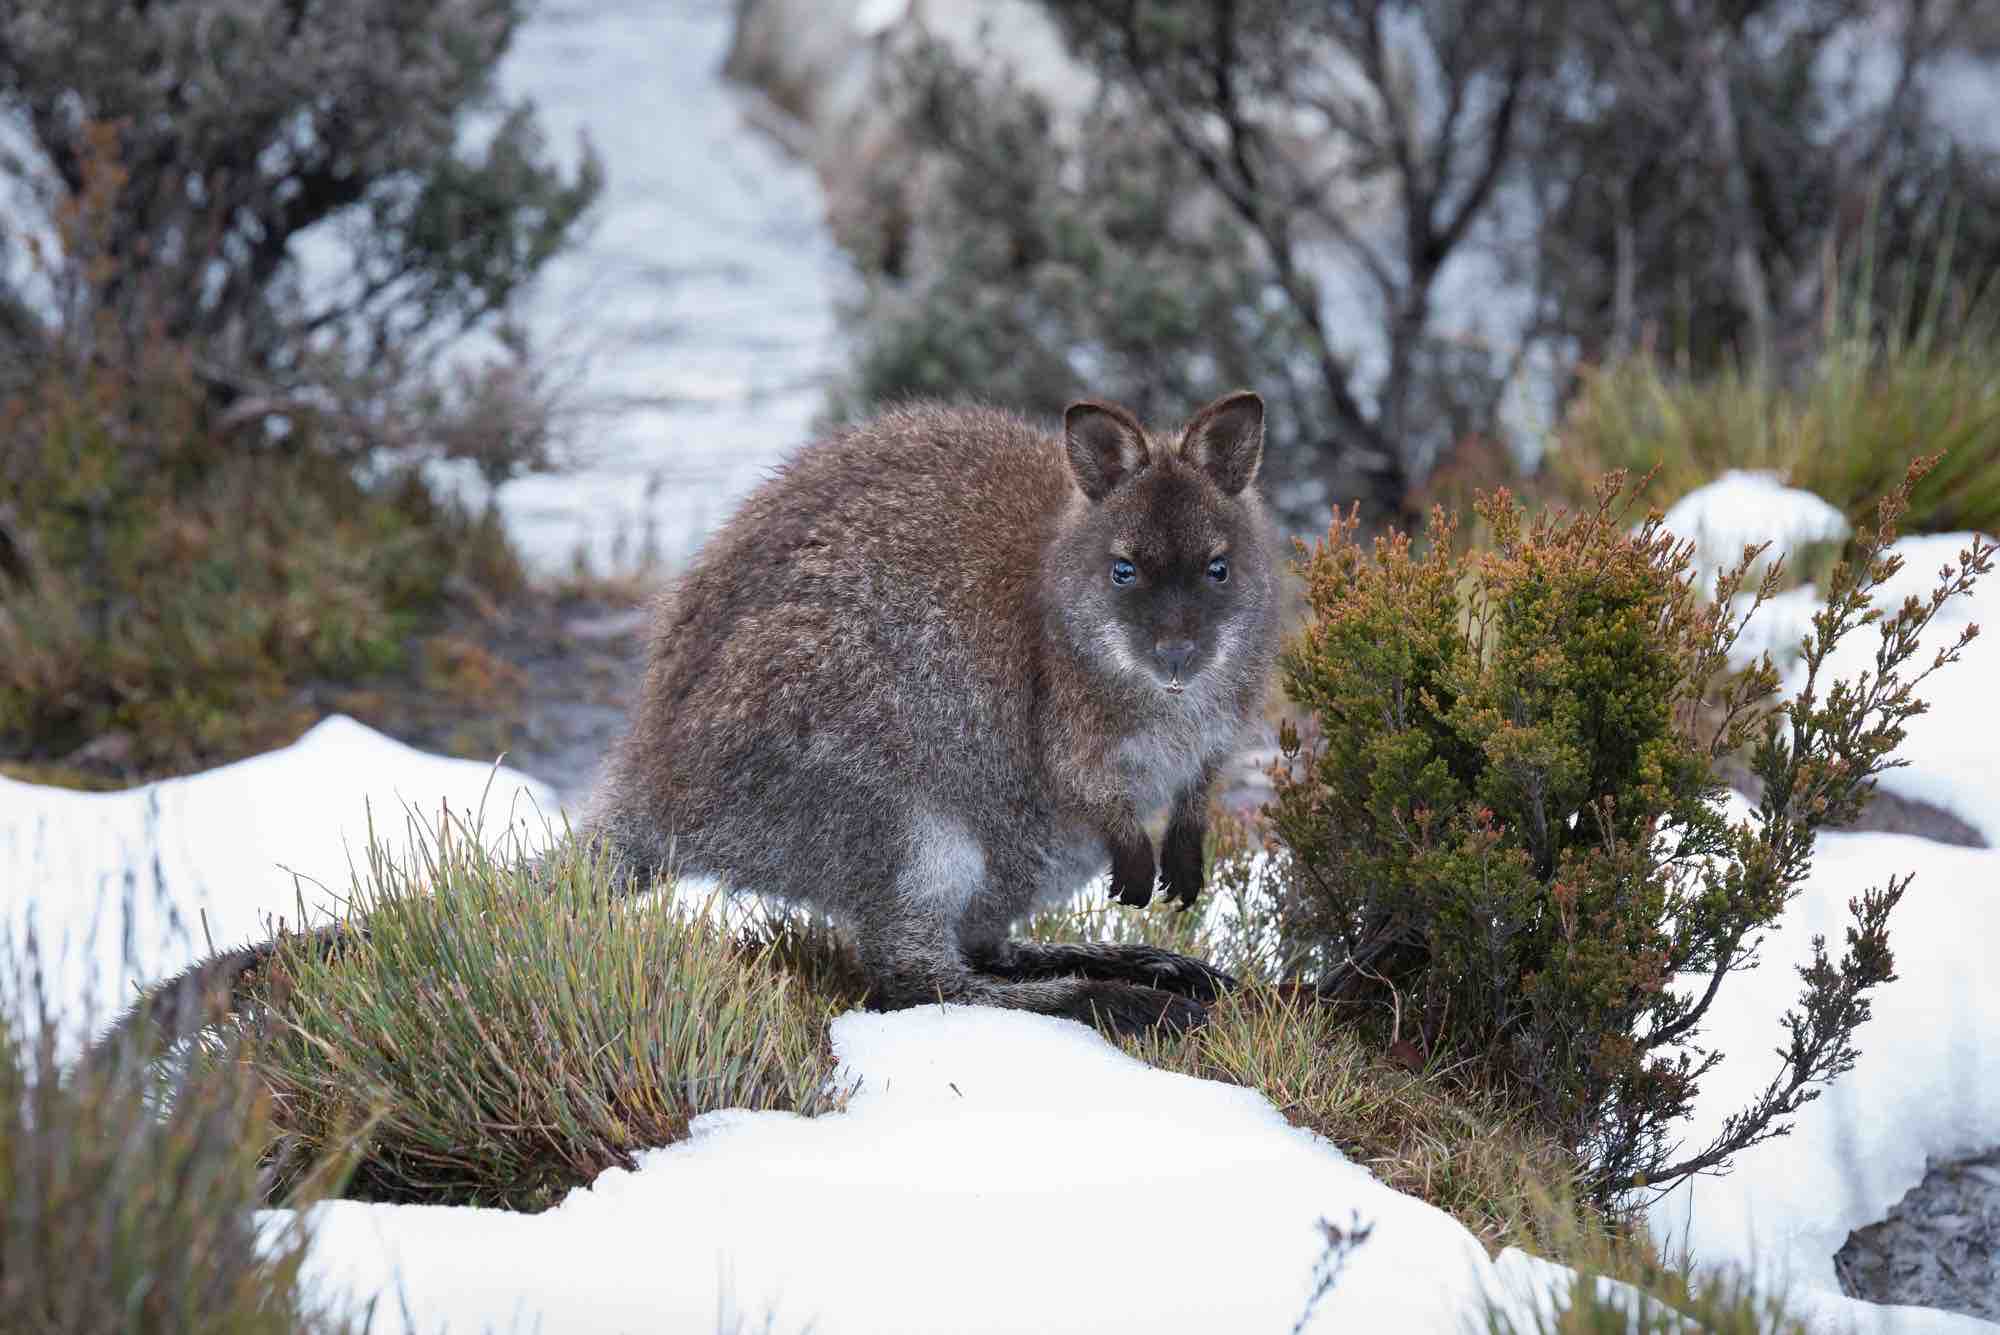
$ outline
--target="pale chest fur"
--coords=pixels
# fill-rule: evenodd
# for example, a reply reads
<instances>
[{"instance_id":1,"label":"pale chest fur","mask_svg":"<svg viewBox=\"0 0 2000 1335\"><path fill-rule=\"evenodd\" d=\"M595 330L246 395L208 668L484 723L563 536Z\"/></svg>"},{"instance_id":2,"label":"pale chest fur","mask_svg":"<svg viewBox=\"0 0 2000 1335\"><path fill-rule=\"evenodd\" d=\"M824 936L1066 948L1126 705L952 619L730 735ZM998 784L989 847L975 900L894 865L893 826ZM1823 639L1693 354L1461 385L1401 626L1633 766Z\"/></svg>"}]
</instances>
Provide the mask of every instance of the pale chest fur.
<instances>
[{"instance_id":1,"label":"pale chest fur","mask_svg":"<svg viewBox=\"0 0 2000 1335\"><path fill-rule=\"evenodd\" d=\"M1235 710L1221 707L1202 707L1202 701L1191 701L1189 708L1166 713L1152 721L1149 726L1117 743L1109 759L1116 773L1116 784L1129 798L1143 819L1156 813L1199 784L1206 769L1227 760L1238 747L1245 726L1242 718Z\"/></svg>"}]
</instances>

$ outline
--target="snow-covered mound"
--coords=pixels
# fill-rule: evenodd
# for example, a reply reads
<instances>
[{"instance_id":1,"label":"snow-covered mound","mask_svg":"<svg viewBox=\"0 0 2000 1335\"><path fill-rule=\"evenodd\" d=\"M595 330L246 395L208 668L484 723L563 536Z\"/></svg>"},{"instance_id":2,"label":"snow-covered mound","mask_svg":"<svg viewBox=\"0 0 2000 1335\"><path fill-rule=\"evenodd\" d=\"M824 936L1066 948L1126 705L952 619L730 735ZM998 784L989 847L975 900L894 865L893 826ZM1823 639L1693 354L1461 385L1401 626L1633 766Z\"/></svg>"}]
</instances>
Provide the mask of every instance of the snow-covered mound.
<instances>
[{"instance_id":1,"label":"snow-covered mound","mask_svg":"<svg viewBox=\"0 0 2000 1335\"><path fill-rule=\"evenodd\" d=\"M457 813L485 812L484 829L495 832L510 818L524 819L536 830L559 814L549 789L514 770L430 755L394 741L343 715L326 719L288 747L198 774L114 793L85 793L0 780L0 925L18 940L31 924L51 965L51 996L74 1011L91 1001L100 1013L123 1003L134 984L172 973L203 952L205 926L218 948L263 936L272 917L298 924L300 901L312 912L337 911L350 887L350 861L362 859L370 820L387 847L403 846L407 812L417 810L435 822L441 802Z\"/></svg>"},{"instance_id":2,"label":"snow-covered mound","mask_svg":"<svg viewBox=\"0 0 2000 1335\"><path fill-rule=\"evenodd\" d=\"M1724 1117L1749 1105L1778 1067L1773 1051L1786 1037L1778 1022L1801 988L1794 966L1810 961L1812 936L1823 935L1836 959L1850 918L1846 903L1865 889L1914 870L1917 877L1890 921L1898 978L1873 994L1873 1018L1857 1031L1858 1064L1797 1117L1794 1132L1738 1155L1728 1176L1698 1178L1666 1195L1649 1212L1655 1235L1674 1249L1689 1248L1698 1266L1735 1263L1787 1288L1794 1309L1814 1328L1915 1332L1995 1331L2000 1326L1928 1309L1875 1307L1840 1296L1832 1259L1852 1230L1874 1222L1924 1176L1926 1156L1958 1159L2000 1144L2000 973L1992 967L1995 941L2000 941L2000 851L1954 848L1903 834L1822 835L1810 881L1762 947L1760 968L1728 978L1715 1004L1703 1041L1729 1055L1705 1080L1684 1143L1697 1148L1718 1130Z\"/></svg>"},{"instance_id":3,"label":"snow-covered mound","mask_svg":"<svg viewBox=\"0 0 2000 1335\"><path fill-rule=\"evenodd\" d=\"M1746 547L1769 542L1770 548L1752 572L1752 579L1773 560L1809 544L1844 539L1851 530L1842 512L1814 493L1786 486L1774 473L1733 470L1682 497L1664 515L1664 527L1678 537L1695 542L1694 560L1707 588L1713 589L1716 575L1736 565Z\"/></svg>"},{"instance_id":4,"label":"snow-covered mound","mask_svg":"<svg viewBox=\"0 0 2000 1335\"><path fill-rule=\"evenodd\" d=\"M1445 1213L1385 1187L1326 1143L1292 1127L1256 1092L1147 1068L1076 1022L979 1007L930 1007L887 1015L849 1013L832 1026L841 1079L862 1082L846 1111L809 1120L789 1113L730 1111L697 1118L689 1142L644 1155L636 1172L609 1171L543 1215L336 1202L316 1208L310 1280L326 1295L390 1294L416 1330L710 1331L733 1328L843 1332L1288 1331L1306 1308L1323 1243L1317 1220L1373 1225L1314 1314L1313 1331L1451 1331L1481 1328L1487 1299L1521 1305L1473 1236ZM1567 1272L1508 1269L1524 1283L1567 1280ZM376 1328L403 1329L400 1312Z\"/></svg>"},{"instance_id":5,"label":"snow-covered mound","mask_svg":"<svg viewBox=\"0 0 2000 1335\"><path fill-rule=\"evenodd\" d=\"M1912 721L1897 755L1911 763L1882 776L1882 790L1948 810L1978 830L1990 845L2000 846L2000 697L1992 687L2000 675L2000 595L2000 569L1976 585L1972 594L1947 603L1923 638L1917 653L1903 669L1905 679L1929 665L1937 651L1953 644L1968 625L1977 624L1987 632L1971 643L1957 663L1940 670L1918 689L1930 712ZM1805 676L1797 651L1822 603L1819 591L1809 586L1783 593L1759 610L1735 648L1739 659L1767 651L1787 669L1782 688L1788 696L1798 690ZM1973 545L1976 534L1957 533L1903 538L1891 550L1905 559L1904 569L1875 595L1877 606L1890 611L1912 596L1924 600L1939 583L1940 571ZM1822 691L1829 682L1872 673L1880 636L1865 626L1851 633L1822 670Z\"/></svg>"}]
</instances>

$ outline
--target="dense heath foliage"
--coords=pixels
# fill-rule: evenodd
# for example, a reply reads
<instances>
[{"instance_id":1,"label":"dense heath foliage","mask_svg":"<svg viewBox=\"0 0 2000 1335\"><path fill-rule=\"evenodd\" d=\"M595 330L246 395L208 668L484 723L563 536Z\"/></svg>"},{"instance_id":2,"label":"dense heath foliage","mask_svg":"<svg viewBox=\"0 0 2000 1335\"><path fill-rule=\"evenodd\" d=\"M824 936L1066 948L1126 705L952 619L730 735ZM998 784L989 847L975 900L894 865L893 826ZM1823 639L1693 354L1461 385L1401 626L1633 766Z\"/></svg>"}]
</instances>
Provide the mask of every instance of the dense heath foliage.
<instances>
[{"instance_id":1,"label":"dense heath foliage","mask_svg":"<svg viewBox=\"0 0 2000 1335\"><path fill-rule=\"evenodd\" d=\"M0 269L0 764L36 779L105 785L193 768L286 742L315 721L321 688L432 672L419 646L458 612L520 591L523 576L495 515L470 514L423 479L427 461L461 460L492 482L553 464L561 439L552 379L507 318L516 294L574 237L602 179L588 146L573 172L553 165L530 108L497 100L492 75L522 16L515 0L454 0L440 4L25 0L0 11L0 108L20 121L26 141L0 163L42 226L0 230L0 246L23 245ZM328 280L305 292L296 242L309 229L327 243ZM493 335L483 356L442 359L449 340L476 328Z\"/></svg>"},{"instance_id":2,"label":"dense heath foliage","mask_svg":"<svg viewBox=\"0 0 2000 1335\"><path fill-rule=\"evenodd\" d=\"M1802 647L1805 683L1784 701L1769 657L1732 673L1727 652L1778 576L1742 590L1755 550L1704 600L1687 544L1662 531L1657 514L1629 530L1612 482L1589 509L1530 520L1504 492L1481 502L1491 549L1459 554L1450 520L1435 514L1422 551L1399 532L1363 548L1351 516L1303 559L1310 619L1280 660L1287 694L1309 713L1302 730L1287 723L1271 818L1281 857L1283 933L1328 997L1389 1020L1391 1041L1481 1063L1520 1091L1585 1163L1590 1196L1607 1205L1632 1186L1663 1186L1784 1130L1784 1118L1851 1066L1869 989L1894 978L1886 925L1908 877L1865 893L1837 958L1816 947L1769 1086L1708 1145L1681 1150L1675 1128L1720 1054L1700 1046L1701 1023L1727 974L1754 964L1756 936L1776 919L1809 873L1815 832L1853 817L1892 758L1906 722L1926 709L1915 689L1973 634L1917 663L1917 638L1942 604L1989 570L1994 544L1976 540L1929 599L1878 609L1870 595L1901 567L1888 548L1923 465L1892 495L1827 584L1827 604ZM1744 751L1763 792L1751 817L1726 819L1717 761ZM1855 680L1826 680L1826 657L1850 633L1880 638L1874 672Z\"/></svg>"}]
</instances>

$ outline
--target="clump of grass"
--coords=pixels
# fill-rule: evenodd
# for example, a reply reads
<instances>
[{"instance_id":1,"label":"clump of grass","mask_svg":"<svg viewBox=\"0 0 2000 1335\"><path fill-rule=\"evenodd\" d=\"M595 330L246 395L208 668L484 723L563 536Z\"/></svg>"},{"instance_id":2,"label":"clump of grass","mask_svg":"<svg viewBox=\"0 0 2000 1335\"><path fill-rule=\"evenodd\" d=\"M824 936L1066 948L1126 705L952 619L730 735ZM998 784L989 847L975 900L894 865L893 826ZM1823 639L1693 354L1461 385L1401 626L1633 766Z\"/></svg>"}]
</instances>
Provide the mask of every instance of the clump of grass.
<instances>
[{"instance_id":1,"label":"clump of grass","mask_svg":"<svg viewBox=\"0 0 2000 1335\"><path fill-rule=\"evenodd\" d=\"M376 1200L545 1208L610 1167L632 1167L638 1152L684 1138L692 1117L721 1108L782 1109L811 1114L839 1106L826 1027L834 1011L786 961L814 955L800 928L778 928L758 939L709 914L689 914L665 894L627 895L596 846L564 836L542 857L525 857L518 825L492 850L450 816L433 827L412 821L412 856L393 860L373 838L350 904L366 935L331 955L295 937L263 971L264 1004L249 1013L256 1071L273 1093L275 1173L282 1182L365 1128L346 1194Z\"/></svg>"},{"instance_id":2,"label":"clump of grass","mask_svg":"<svg viewBox=\"0 0 2000 1335\"><path fill-rule=\"evenodd\" d=\"M1547 461L1558 491L1581 503L1601 475L1621 469L1636 477L1654 474L1643 499L1664 506L1731 469L1770 471L1840 507L1856 527L1871 517L1876 498L1895 489L1912 459L1942 453L1942 461L1912 488L1905 532L2000 531L2000 315L1991 299L1958 311L1940 279L1925 293L1923 306L1882 313L1832 297L1813 358L1788 374L1767 366L1735 366L1697 379L1646 353L1587 374Z\"/></svg>"},{"instance_id":3,"label":"clump of grass","mask_svg":"<svg viewBox=\"0 0 2000 1335\"><path fill-rule=\"evenodd\" d=\"M23 955L8 949L0 974L0 1242L0 1325L52 1334L108 1331L318 1332L345 1328L301 1299L299 1274L307 1239L296 1223L259 1243L253 1211L261 1202L258 1149L270 1137L269 1106L229 1051L223 1061L183 1066L163 1079L143 1061L144 1036L109 1059L65 1072L60 1061L62 1017L50 1013L31 941Z\"/></svg>"},{"instance_id":4,"label":"clump of grass","mask_svg":"<svg viewBox=\"0 0 2000 1335\"><path fill-rule=\"evenodd\" d=\"M1688 1256L1665 1257L1641 1228L1615 1233L1593 1232L1574 1235L1565 1242L1566 1262L1578 1273L1565 1291L1552 1293L1526 1321L1490 1305L1484 1324L1490 1335L1687 1335L1697 1331L1712 1335L1807 1335L1808 1325L1792 1312L1783 1288L1753 1283L1739 1271L1697 1272ZM1548 1216L1559 1221L1565 1212L1552 1202Z\"/></svg>"},{"instance_id":5,"label":"clump of grass","mask_svg":"<svg viewBox=\"0 0 2000 1335\"><path fill-rule=\"evenodd\" d=\"M1458 1219L1492 1251L1510 1245L1552 1256L1585 1232L1609 1232L1614 1223L1585 1207L1555 1205L1576 1182L1576 1162L1553 1138L1536 1132L1526 1114L1449 1072L1414 1069L1368 1045L1335 1009L1315 1002L1309 991L1261 983L1251 985L1214 1009L1207 1025L1183 1036L1155 1035L1127 1041L1127 1050L1156 1067L1257 1089L1290 1121L1327 1139L1391 1187L1431 1203Z\"/></svg>"}]
</instances>

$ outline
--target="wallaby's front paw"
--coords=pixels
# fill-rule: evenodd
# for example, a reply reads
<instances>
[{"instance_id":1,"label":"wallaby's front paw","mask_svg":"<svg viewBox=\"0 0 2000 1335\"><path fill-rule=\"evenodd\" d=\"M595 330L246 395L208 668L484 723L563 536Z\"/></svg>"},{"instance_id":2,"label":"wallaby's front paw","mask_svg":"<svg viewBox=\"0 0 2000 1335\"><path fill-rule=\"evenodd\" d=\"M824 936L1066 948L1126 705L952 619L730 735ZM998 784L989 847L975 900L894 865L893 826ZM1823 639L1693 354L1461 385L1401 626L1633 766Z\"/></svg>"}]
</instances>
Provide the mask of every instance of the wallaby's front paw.
<instances>
[{"instance_id":1,"label":"wallaby's front paw","mask_svg":"<svg viewBox=\"0 0 2000 1335\"><path fill-rule=\"evenodd\" d=\"M1186 907L1193 906L1205 885L1204 835L1200 826L1193 822L1174 821L1168 828L1161 851L1161 878L1166 895Z\"/></svg>"},{"instance_id":2,"label":"wallaby's front paw","mask_svg":"<svg viewBox=\"0 0 2000 1335\"><path fill-rule=\"evenodd\" d=\"M1114 898L1128 906L1142 908L1150 903L1157 875L1154 853L1149 842L1141 839L1128 844L1113 846L1111 891Z\"/></svg>"}]
</instances>

